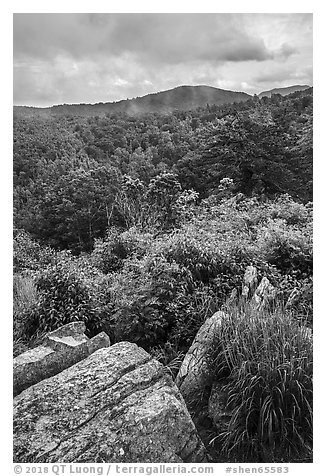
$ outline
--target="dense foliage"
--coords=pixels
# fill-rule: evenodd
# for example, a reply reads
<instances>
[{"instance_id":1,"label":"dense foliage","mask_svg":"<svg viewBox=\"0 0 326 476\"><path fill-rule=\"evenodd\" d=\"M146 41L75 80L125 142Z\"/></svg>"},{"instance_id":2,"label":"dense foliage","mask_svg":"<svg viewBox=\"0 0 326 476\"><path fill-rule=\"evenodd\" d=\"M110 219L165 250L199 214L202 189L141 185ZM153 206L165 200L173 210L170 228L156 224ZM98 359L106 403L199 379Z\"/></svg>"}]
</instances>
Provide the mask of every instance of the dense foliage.
<instances>
[{"instance_id":1,"label":"dense foliage","mask_svg":"<svg viewBox=\"0 0 326 476\"><path fill-rule=\"evenodd\" d=\"M191 189L199 193L201 198L220 194L219 181L228 176L233 182L233 192L241 192L248 196L261 195L269 197L288 192L295 200L306 202L312 199L312 89L286 96L275 95L271 98L253 99L230 106L210 106L187 112L176 112L170 115L148 114L135 118L123 114L100 117L50 116L14 117L14 190L15 226L30 232L33 237L59 249L70 249L75 253L92 250L95 238L104 238L108 226L113 225L126 227L135 210L139 221L141 209L146 216L148 207L155 206L155 212L161 210L162 199L171 201L164 204L163 221L170 220L174 201L180 185L182 190ZM166 172L175 174L176 179L173 183L162 177ZM126 196L132 199L134 209L124 210L127 206Z\"/></svg>"},{"instance_id":2,"label":"dense foliage","mask_svg":"<svg viewBox=\"0 0 326 476\"><path fill-rule=\"evenodd\" d=\"M231 294L237 296L229 322L224 323L224 366L230 374L229 389L235 416L223 440L225 454L251 455L263 461L275 461L284 449L281 459L288 462L296 454L309 451L311 443L311 346L304 327L312 324L312 89L286 96L274 96L221 107L215 106L167 115L152 114L136 117L121 115L98 117L16 117L14 123L14 200L15 208L14 259L14 349L16 354L35 344L44 333L72 321L83 320L90 336L104 329L114 343L123 340L134 341L157 357L175 373L199 328L207 317L224 306ZM256 267L259 279L267 277L276 289L274 306L264 318L251 310L243 310L240 297L244 273L248 264ZM254 347L265 340L269 347ZM285 407L279 406L280 391ZM241 399L246 386L246 399ZM262 413L256 412L261 403Z\"/></svg>"}]
</instances>

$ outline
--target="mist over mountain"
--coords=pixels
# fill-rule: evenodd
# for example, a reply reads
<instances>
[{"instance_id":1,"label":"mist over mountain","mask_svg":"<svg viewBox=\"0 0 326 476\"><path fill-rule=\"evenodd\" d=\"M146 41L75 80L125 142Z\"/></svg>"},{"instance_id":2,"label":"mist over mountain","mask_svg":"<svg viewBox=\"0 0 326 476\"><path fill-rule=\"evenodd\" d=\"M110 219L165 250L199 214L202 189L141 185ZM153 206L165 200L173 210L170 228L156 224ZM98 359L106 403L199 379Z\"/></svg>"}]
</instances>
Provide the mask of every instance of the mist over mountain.
<instances>
[{"instance_id":1,"label":"mist over mountain","mask_svg":"<svg viewBox=\"0 0 326 476\"><path fill-rule=\"evenodd\" d=\"M220 89L208 86L200 85L202 86L180 86L169 90L151 94L140 97L113 102L90 104L68 104L58 105L46 108L39 108L20 106L15 106L13 111L26 115L40 114L49 115L84 115L89 116L102 115L121 112L133 115L148 113L170 113L176 110L190 110L210 104L220 105L245 101L252 96L243 92L237 92Z\"/></svg>"},{"instance_id":2,"label":"mist over mountain","mask_svg":"<svg viewBox=\"0 0 326 476\"><path fill-rule=\"evenodd\" d=\"M20 115L29 116L37 114L46 116L53 115L102 116L101 115L120 113L125 113L132 116L150 113L168 114L178 110L183 111L193 110L199 107L204 107L208 104L222 106L222 105L243 102L253 97L244 92L225 90L209 86L202 85L196 86L188 86L184 85L168 90L150 94L140 97L113 102L90 104L65 104L44 108L24 106L14 106L14 113ZM283 88L275 88L271 90L262 92L257 96L260 98L265 96L269 97L273 94L287 95L297 91L301 91L311 87L307 85L295 85Z\"/></svg>"}]
</instances>

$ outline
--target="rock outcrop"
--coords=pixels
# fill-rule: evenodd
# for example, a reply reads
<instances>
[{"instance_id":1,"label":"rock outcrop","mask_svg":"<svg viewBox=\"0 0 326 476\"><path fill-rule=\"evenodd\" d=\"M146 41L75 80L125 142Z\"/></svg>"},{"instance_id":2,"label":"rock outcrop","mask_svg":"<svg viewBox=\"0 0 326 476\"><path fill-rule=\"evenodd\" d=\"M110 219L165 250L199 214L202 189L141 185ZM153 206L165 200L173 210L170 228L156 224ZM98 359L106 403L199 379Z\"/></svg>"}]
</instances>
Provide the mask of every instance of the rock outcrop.
<instances>
[{"instance_id":1,"label":"rock outcrop","mask_svg":"<svg viewBox=\"0 0 326 476\"><path fill-rule=\"evenodd\" d=\"M266 277L263 277L259 285L255 291L253 298L253 301L258 308L262 308L267 306L272 303L272 302L275 298L276 294L276 290L275 288Z\"/></svg>"},{"instance_id":2,"label":"rock outcrop","mask_svg":"<svg viewBox=\"0 0 326 476\"><path fill-rule=\"evenodd\" d=\"M252 266L248 266L245 271L243 280L241 296L246 302L250 302L254 305L256 309L261 309L268 306L272 303L276 296L277 292L276 288L271 284L267 277L262 278L258 285L258 273L256 267Z\"/></svg>"},{"instance_id":3,"label":"rock outcrop","mask_svg":"<svg viewBox=\"0 0 326 476\"><path fill-rule=\"evenodd\" d=\"M248 298L252 296L255 289L256 289L257 285L257 269L253 266L248 266L245 271L242 288L242 295L246 298Z\"/></svg>"},{"instance_id":4,"label":"rock outcrop","mask_svg":"<svg viewBox=\"0 0 326 476\"><path fill-rule=\"evenodd\" d=\"M205 462L205 450L181 396L168 371L135 343L120 342L110 347L98 350L88 357L60 373L25 390L14 399L14 462L48 463L57 462L120 462L131 463L140 462L147 463L168 462Z\"/></svg>"},{"instance_id":5,"label":"rock outcrop","mask_svg":"<svg viewBox=\"0 0 326 476\"><path fill-rule=\"evenodd\" d=\"M176 383L187 404L191 406L193 399L198 400L199 393L203 391L206 386L211 384L211 378L214 371L211 365L211 356L218 339L218 336L225 313L220 310L204 322L197 334L182 363L176 378Z\"/></svg>"},{"instance_id":6,"label":"rock outcrop","mask_svg":"<svg viewBox=\"0 0 326 476\"><path fill-rule=\"evenodd\" d=\"M61 327L47 335L42 345L27 351L14 359L13 366L13 391L15 396L24 390L40 381L55 375L88 356L98 349L110 346L110 338L103 332L90 339L84 333L86 329L84 322L73 322Z\"/></svg>"}]
</instances>

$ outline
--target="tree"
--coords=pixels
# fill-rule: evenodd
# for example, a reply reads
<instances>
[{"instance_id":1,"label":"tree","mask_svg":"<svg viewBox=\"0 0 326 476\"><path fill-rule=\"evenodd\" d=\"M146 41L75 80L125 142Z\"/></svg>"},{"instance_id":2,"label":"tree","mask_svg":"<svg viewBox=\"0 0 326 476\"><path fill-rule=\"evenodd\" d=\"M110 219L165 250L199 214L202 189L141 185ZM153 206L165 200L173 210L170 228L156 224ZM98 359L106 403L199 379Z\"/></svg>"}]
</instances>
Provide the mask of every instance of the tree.
<instances>
[{"instance_id":1,"label":"tree","mask_svg":"<svg viewBox=\"0 0 326 476\"><path fill-rule=\"evenodd\" d=\"M81 251L90 251L95 238L103 237L107 228L114 198L117 192L119 180L119 172L115 169L102 166L96 167L94 163L94 168L87 170L82 169L72 170L61 177L52 187L47 190L44 200L40 206L41 217L41 228L38 233L45 241L55 247L63 249L68 248L77 253Z\"/></svg>"}]
</instances>

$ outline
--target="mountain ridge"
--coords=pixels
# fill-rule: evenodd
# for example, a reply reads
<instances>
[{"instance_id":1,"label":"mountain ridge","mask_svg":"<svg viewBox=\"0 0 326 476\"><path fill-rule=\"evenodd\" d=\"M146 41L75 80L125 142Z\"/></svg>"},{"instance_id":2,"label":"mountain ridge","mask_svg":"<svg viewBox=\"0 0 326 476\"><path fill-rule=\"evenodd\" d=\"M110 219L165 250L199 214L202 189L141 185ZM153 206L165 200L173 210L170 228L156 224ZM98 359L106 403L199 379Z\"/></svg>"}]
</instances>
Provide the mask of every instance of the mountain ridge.
<instances>
[{"instance_id":1,"label":"mountain ridge","mask_svg":"<svg viewBox=\"0 0 326 476\"><path fill-rule=\"evenodd\" d=\"M148 113L164 113L168 114L177 110L184 111L206 106L207 104L212 105L221 105L246 101L254 96L244 92L227 90L210 86L202 85L191 86L189 85L182 85L171 89L148 94L144 96L111 102L102 102L91 104L82 103L68 104L61 104L43 108L31 106L14 106L14 113L21 115L43 115L47 116L58 115L73 115L90 116L111 114L118 113L126 113L129 115L138 115ZM284 90L284 95L295 91L309 88L309 86L303 86L297 85L284 88L278 88L260 93L258 97L267 96Z\"/></svg>"},{"instance_id":2,"label":"mountain ridge","mask_svg":"<svg viewBox=\"0 0 326 476\"><path fill-rule=\"evenodd\" d=\"M292 85L294 86L290 86L281 88L272 88L274 89L264 91L258 94L258 98L265 97L271 97L272 94L280 94L283 96L290 94L297 91L302 91L306 89L308 89L312 86L306 85Z\"/></svg>"}]
</instances>

